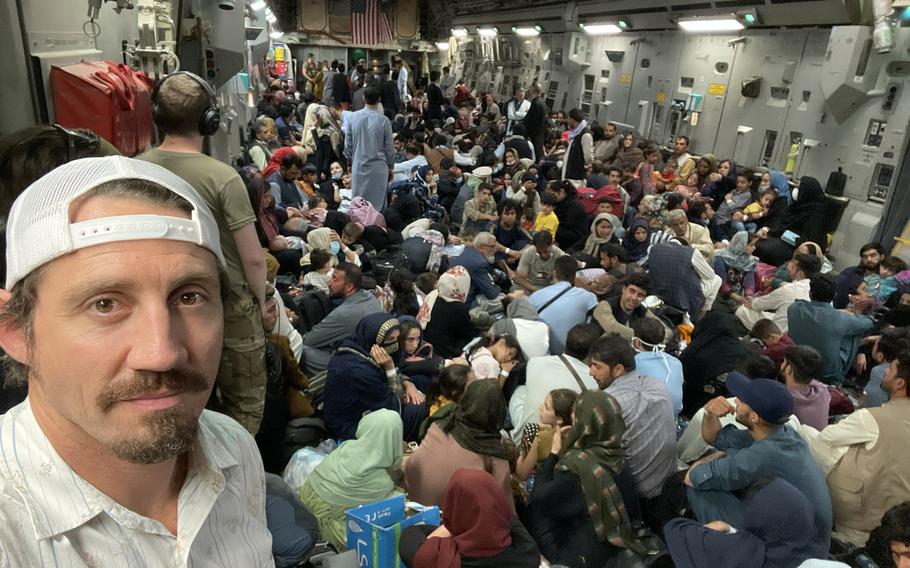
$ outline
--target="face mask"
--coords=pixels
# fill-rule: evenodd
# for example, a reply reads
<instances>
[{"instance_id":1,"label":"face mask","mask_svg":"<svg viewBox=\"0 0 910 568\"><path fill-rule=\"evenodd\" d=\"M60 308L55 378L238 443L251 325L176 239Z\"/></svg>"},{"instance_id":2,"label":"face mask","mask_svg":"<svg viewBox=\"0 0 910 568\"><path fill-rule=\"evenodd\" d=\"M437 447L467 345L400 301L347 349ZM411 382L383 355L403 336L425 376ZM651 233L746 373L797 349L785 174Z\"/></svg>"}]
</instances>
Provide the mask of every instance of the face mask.
<instances>
[{"instance_id":1,"label":"face mask","mask_svg":"<svg viewBox=\"0 0 910 568\"><path fill-rule=\"evenodd\" d=\"M340 252L341 248L340 243L337 241L332 241L330 244L330 251L332 255L336 255Z\"/></svg>"},{"instance_id":2,"label":"face mask","mask_svg":"<svg viewBox=\"0 0 910 568\"><path fill-rule=\"evenodd\" d=\"M798 196L799 190L800 189L797 188L793 189L791 194L793 202L798 200Z\"/></svg>"},{"instance_id":3,"label":"face mask","mask_svg":"<svg viewBox=\"0 0 910 568\"><path fill-rule=\"evenodd\" d=\"M337 173L339 174L333 174L332 176L332 180L338 181L342 179L343 175L342 173Z\"/></svg>"},{"instance_id":4,"label":"face mask","mask_svg":"<svg viewBox=\"0 0 910 568\"><path fill-rule=\"evenodd\" d=\"M398 351L399 347L398 342L394 342L390 343L384 344L381 345L387 354L391 355Z\"/></svg>"}]
</instances>

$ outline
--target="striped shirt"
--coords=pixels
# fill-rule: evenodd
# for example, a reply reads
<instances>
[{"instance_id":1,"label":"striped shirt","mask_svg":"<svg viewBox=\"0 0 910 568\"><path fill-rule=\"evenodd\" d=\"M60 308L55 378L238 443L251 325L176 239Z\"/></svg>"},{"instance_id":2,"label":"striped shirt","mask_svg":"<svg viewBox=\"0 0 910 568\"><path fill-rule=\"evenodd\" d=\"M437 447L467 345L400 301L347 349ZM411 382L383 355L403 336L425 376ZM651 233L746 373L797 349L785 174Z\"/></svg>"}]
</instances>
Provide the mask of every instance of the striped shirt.
<instances>
[{"instance_id":1,"label":"striped shirt","mask_svg":"<svg viewBox=\"0 0 910 568\"><path fill-rule=\"evenodd\" d=\"M630 471L635 481L639 494L652 499L660 494L664 482L676 469L676 421L672 403L665 383L658 379L642 375L634 371L618 378L604 390L616 399L620 406L626 428L622 438Z\"/></svg>"},{"instance_id":2,"label":"striped shirt","mask_svg":"<svg viewBox=\"0 0 910 568\"><path fill-rule=\"evenodd\" d=\"M178 499L178 534L173 536L160 522L129 511L77 475L58 455L36 421L28 399L0 417L0 567L88 566L92 568L111 567L255 567L274 566L265 514L265 480L260 456L251 436L232 419L205 410L200 417L196 442L189 453L188 472Z\"/></svg>"}]
</instances>

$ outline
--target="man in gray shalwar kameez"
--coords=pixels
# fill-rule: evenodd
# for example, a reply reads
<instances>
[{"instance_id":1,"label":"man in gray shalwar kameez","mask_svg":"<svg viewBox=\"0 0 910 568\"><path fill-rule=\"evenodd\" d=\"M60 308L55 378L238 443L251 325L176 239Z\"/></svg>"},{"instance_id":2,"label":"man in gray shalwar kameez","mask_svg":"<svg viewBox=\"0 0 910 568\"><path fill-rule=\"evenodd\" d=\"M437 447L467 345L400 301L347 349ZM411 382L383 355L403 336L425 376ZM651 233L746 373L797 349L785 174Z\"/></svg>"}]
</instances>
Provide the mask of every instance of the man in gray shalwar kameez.
<instances>
[{"instance_id":1,"label":"man in gray shalwar kameez","mask_svg":"<svg viewBox=\"0 0 910 568\"><path fill-rule=\"evenodd\" d=\"M392 174L394 163L394 150L391 123L379 108L380 91L372 85L364 90L365 108L345 115L343 129L345 140L344 154L349 159L351 164L353 197L362 196L367 200L379 211L383 210L386 200L386 189Z\"/></svg>"}]
</instances>

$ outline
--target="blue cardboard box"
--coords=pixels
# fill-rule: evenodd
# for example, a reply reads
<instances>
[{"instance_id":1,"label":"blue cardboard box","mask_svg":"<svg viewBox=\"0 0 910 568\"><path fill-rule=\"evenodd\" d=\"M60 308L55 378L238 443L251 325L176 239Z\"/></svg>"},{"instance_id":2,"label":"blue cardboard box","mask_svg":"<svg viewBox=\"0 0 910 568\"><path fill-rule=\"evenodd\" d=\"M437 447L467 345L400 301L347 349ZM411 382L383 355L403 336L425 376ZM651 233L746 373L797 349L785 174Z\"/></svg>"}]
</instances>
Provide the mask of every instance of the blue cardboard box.
<instances>
[{"instance_id":1,"label":"blue cardboard box","mask_svg":"<svg viewBox=\"0 0 910 568\"><path fill-rule=\"evenodd\" d=\"M440 525L440 512L438 507L426 507L413 503L406 503L403 493L383 500L345 511L348 549L356 551L360 568L403 568L398 552L398 545L401 532L404 528L417 524ZM415 513L408 517L408 510Z\"/></svg>"}]
</instances>

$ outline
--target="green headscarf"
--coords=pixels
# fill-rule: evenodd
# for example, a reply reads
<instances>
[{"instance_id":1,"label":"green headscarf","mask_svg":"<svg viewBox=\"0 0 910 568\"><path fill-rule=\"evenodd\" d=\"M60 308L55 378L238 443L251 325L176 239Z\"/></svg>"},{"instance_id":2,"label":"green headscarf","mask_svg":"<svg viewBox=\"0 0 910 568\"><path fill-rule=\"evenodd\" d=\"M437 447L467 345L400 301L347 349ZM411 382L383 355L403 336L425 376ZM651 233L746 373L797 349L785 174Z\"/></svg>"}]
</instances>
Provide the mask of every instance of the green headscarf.
<instances>
[{"instance_id":1,"label":"green headscarf","mask_svg":"<svg viewBox=\"0 0 910 568\"><path fill-rule=\"evenodd\" d=\"M437 423L443 432L452 436L462 448L476 453L509 460L509 454L502 442L500 431L505 419L506 403L497 380L484 379L472 382L466 389L459 402L446 405L426 420L422 426L421 438L433 423Z\"/></svg>"},{"instance_id":2,"label":"green headscarf","mask_svg":"<svg viewBox=\"0 0 910 568\"><path fill-rule=\"evenodd\" d=\"M393 492L394 484L388 472L401 467L403 448L403 427L400 415L392 410L382 409L369 413L360 420L356 433L356 438L343 443L312 471L306 482L322 499L331 504L344 507L354 507L388 497Z\"/></svg>"},{"instance_id":3,"label":"green headscarf","mask_svg":"<svg viewBox=\"0 0 910 568\"><path fill-rule=\"evenodd\" d=\"M577 399L575 410L575 421L567 434L562 454L556 467L561 470L573 472L579 477L596 534L601 541L605 540L616 546L624 547L643 555L648 553L647 549L632 532L630 523L621 493L612 478L621 471L625 462L625 455L621 441L625 428L619 404L613 397L602 391L588 390Z\"/></svg>"}]
</instances>

